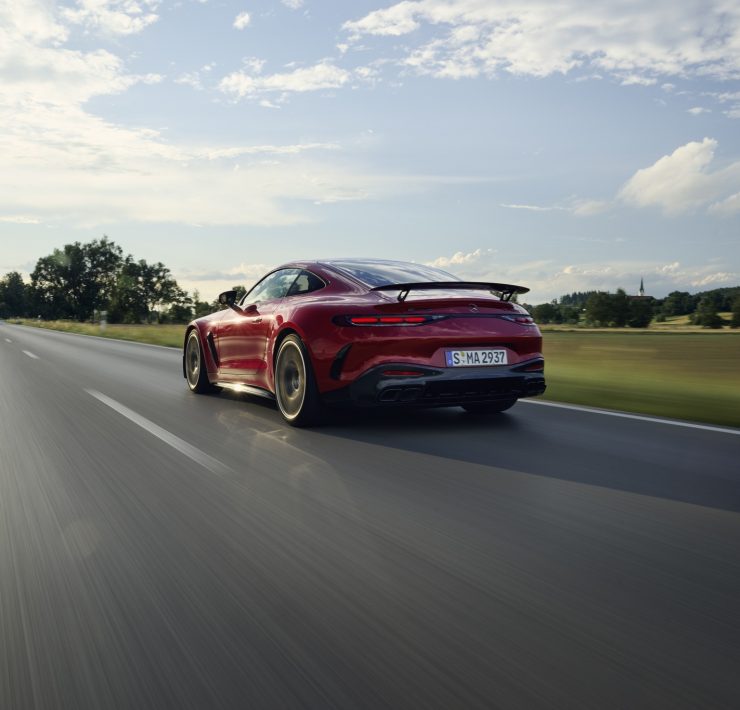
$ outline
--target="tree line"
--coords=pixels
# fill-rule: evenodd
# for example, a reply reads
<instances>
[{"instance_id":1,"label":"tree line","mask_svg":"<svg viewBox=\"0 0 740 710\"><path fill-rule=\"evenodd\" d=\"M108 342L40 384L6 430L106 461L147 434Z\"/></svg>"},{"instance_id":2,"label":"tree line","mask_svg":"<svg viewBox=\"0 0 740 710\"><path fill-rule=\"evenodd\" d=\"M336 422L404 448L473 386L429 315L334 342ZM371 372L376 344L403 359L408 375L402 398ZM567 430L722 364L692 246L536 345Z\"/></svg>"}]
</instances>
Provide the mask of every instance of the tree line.
<instances>
[{"instance_id":1,"label":"tree line","mask_svg":"<svg viewBox=\"0 0 740 710\"><path fill-rule=\"evenodd\" d=\"M218 304L201 301L197 291L191 296L181 288L167 267L161 262L152 263L126 255L116 243L105 237L85 243L76 242L66 245L39 259L30 277L30 283L25 283L20 273L11 271L0 280L0 317L39 317L46 320L64 319L82 321L98 320L102 311L107 312L107 320L112 323L183 323L219 308Z\"/></svg>"},{"instance_id":2,"label":"tree line","mask_svg":"<svg viewBox=\"0 0 740 710\"><path fill-rule=\"evenodd\" d=\"M190 295L178 285L168 268L161 262L152 263L126 255L115 242L104 236L87 243L68 244L37 261L29 283L25 283L20 273L11 271L0 280L0 318L19 317L40 317L47 320L66 319L82 321L96 320L104 310L110 323L183 323L219 309L218 302L201 301L197 291ZM547 303L535 305L523 304L538 322L544 324L580 324L605 327L647 327L653 320L664 321L667 317L689 315L692 323L710 328L719 328L726 324L719 312L732 312L730 327L740 327L740 287L716 289L695 294L681 291L672 292L664 299L629 297L622 288L613 293L598 291L573 292ZM243 286L233 286L234 290L244 292Z\"/></svg>"},{"instance_id":3,"label":"tree line","mask_svg":"<svg viewBox=\"0 0 740 710\"><path fill-rule=\"evenodd\" d=\"M646 328L652 321L663 322L669 317L688 315L691 323L709 328L720 328L728 324L734 328L740 327L740 287L731 287L692 294L676 290L663 299L648 297L629 297L622 288L613 293L598 291L576 292L564 295L548 303L533 305L523 304L538 322L544 324L575 324L584 323L589 326ZM721 312L732 312L729 322L720 316Z\"/></svg>"}]
</instances>

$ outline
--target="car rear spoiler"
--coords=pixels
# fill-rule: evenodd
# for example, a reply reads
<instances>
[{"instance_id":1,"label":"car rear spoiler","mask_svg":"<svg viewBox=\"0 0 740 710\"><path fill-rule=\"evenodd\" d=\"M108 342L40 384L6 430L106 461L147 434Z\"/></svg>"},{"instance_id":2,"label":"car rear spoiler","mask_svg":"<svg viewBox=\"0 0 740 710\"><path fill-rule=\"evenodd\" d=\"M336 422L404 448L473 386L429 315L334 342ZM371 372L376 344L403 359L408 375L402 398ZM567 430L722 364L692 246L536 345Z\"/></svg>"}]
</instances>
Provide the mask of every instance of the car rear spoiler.
<instances>
[{"instance_id":1,"label":"car rear spoiler","mask_svg":"<svg viewBox=\"0 0 740 710\"><path fill-rule=\"evenodd\" d=\"M507 284L484 282L451 281L449 282L429 282L407 283L390 284L374 287L371 291L398 291L398 301L403 303L411 290L485 290L500 296L501 300L508 301L516 294L528 293L530 289L522 286Z\"/></svg>"}]
</instances>

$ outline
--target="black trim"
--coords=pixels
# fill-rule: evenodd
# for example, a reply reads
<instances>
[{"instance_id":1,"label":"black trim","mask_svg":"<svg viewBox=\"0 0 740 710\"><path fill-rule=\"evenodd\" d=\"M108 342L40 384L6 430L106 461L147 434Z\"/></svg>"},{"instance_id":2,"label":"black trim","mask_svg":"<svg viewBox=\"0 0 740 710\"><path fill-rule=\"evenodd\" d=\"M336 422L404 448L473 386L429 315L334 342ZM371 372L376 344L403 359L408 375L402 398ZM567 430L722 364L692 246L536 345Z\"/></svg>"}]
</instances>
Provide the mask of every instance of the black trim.
<instances>
[{"instance_id":1,"label":"black trim","mask_svg":"<svg viewBox=\"0 0 740 710\"><path fill-rule=\"evenodd\" d=\"M217 351L215 345L214 337L212 332L209 332L206 337L207 342L213 359L217 367L219 366L220 362Z\"/></svg>"},{"instance_id":2,"label":"black trim","mask_svg":"<svg viewBox=\"0 0 740 710\"><path fill-rule=\"evenodd\" d=\"M543 371L524 372L525 367L538 363L541 359L537 358L514 366L452 368L434 368L407 363L388 363L373 367L348 386L322 395L327 404L351 404L365 407L396 406L434 407L493 402L540 395L545 391L546 385ZM420 376L386 376L382 373L389 370L412 370L420 372Z\"/></svg>"},{"instance_id":3,"label":"black trim","mask_svg":"<svg viewBox=\"0 0 740 710\"><path fill-rule=\"evenodd\" d=\"M352 344L351 343L345 345L338 351L330 368L330 377L335 380L339 380L341 375L341 371Z\"/></svg>"}]
</instances>

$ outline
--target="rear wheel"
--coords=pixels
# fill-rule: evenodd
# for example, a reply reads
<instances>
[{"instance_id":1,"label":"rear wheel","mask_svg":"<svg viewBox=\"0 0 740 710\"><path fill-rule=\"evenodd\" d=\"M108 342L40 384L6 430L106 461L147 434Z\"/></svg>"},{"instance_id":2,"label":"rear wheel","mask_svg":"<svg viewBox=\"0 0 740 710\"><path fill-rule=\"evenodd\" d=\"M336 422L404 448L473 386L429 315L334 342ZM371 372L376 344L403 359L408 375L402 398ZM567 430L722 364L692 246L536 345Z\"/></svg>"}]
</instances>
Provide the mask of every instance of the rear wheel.
<instances>
[{"instance_id":1,"label":"rear wheel","mask_svg":"<svg viewBox=\"0 0 740 710\"><path fill-rule=\"evenodd\" d=\"M481 416L486 415L499 413L509 409L517 402L517 399L504 400L506 401L473 404L463 405L463 409L470 414Z\"/></svg>"},{"instance_id":2,"label":"rear wheel","mask_svg":"<svg viewBox=\"0 0 740 710\"><path fill-rule=\"evenodd\" d=\"M275 371L275 394L279 410L286 421L293 426L302 427L318 424L323 419L323 408L310 361L306 348L297 335L288 335L281 343L276 360Z\"/></svg>"},{"instance_id":3,"label":"rear wheel","mask_svg":"<svg viewBox=\"0 0 740 710\"><path fill-rule=\"evenodd\" d=\"M188 336L185 349L185 372L189 388L194 392L199 393L203 393L213 391L213 387L209 382L204 362L203 350L197 330L193 329Z\"/></svg>"}]
</instances>

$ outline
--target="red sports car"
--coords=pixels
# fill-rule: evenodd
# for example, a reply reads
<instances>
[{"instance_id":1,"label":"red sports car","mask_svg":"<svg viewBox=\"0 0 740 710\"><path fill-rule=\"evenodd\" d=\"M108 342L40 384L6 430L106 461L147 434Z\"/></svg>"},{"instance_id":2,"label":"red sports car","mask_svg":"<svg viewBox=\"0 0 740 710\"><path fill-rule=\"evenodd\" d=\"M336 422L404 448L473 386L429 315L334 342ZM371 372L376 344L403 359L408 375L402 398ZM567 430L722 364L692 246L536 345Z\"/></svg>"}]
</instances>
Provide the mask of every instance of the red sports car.
<instances>
[{"instance_id":1,"label":"red sports car","mask_svg":"<svg viewBox=\"0 0 740 710\"><path fill-rule=\"evenodd\" d=\"M464 281L442 270L414 263L378 260L339 259L288 263L270 272L237 301L235 290L222 293L218 301L228 308L192 321L186 328L182 369L191 390L200 393L225 387L273 398L286 421L295 426L311 425L320 419L325 406L346 404L380 407L423 407L460 406L472 413L500 412L511 407L519 398L542 394L545 388L541 333L527 312L510 299L529 290L508 284Z\"/></svg>"}]
</instances>

